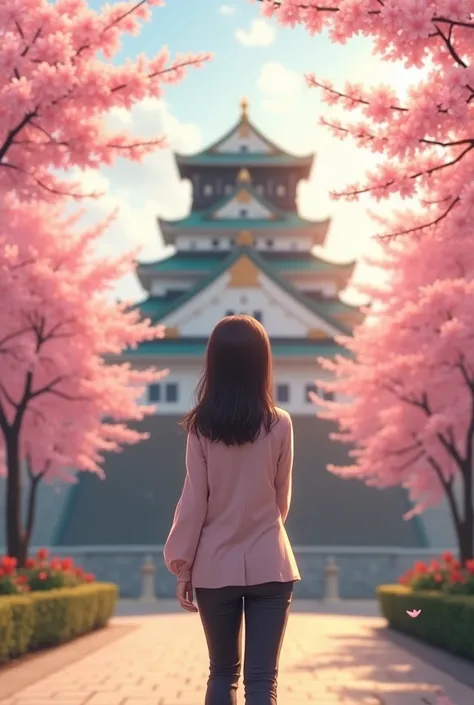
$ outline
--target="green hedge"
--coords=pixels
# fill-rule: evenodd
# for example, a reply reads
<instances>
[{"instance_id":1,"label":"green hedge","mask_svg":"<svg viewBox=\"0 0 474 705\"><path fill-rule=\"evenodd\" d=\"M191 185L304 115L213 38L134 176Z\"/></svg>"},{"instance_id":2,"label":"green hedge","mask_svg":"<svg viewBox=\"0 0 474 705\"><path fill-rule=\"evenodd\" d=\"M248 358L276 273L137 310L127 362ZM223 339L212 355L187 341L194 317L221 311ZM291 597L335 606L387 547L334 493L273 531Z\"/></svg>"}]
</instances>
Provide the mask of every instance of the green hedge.
<instances>
[{"instance_id":1,"label":"green hedge","mask_svg":"<svg viewBox=\"0 0 474 705\"><path fill-rule=\"evenodd\" d=\"M378 586L377 593L382 613L392 627L452 653L474 661L474 596L458 596L446 595L438 591L414 591L407 587L399 585ZM421 609L421 614L416 618L409 617L406 610Z\"/></svg>"},{"instance_id":2,"label":"green hedge","mask_svg":"<svg viewBox=\"0 0 474 705\"><path fill-rule=\"evenodd\" d=\"M5 661L35 650L59 644L91 631L105 626L113 615L118 593L117 585L102 583L93 583L80 586L40 592L33 592L23 596L11 595L0 597L0 661Z\"/></svg>"}]
</instances>

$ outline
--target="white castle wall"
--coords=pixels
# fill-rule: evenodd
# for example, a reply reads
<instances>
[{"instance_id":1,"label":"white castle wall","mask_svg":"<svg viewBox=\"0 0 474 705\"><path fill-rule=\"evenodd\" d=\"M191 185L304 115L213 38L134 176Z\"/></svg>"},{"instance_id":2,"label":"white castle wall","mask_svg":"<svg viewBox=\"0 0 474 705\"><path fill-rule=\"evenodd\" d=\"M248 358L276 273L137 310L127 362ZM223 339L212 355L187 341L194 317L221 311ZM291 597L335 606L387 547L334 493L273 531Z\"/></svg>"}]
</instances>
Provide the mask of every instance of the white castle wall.
<instances>
[{"instance_id":1,"label":"white castle wall","mask_svg":"<svg viewBox=\"0 0 474 705\"><path fill-rule=\"evenodd\" d=\"M285 252L292 251L310 251L313 246L312 238L308 236L291 236L287 234L278 235L278 231L274 231L271 235L260 236L256 235L255 245L257 250L268 251L280 251ZM180 235L175 237L175 246L180 251L207 251L211 250L220 251L228 251L233 245L233 237L222 235L219 231L214 235ZM268 239L272 241L272 245L268 245Z\"/></svg>"},{"instance_id":2,"label":"white castle wall","mask_svg":"<svg viewBox=\"0 0 474 705\"><path fill-rule=\"evenodd\" d=\"M247 135L242 136L239 131L236 131L225 140L216 148L216 152L221 153L234 153L245 152L263 154L267 154L271 151L268 144L251 130L249 130Z\"/></svg>"},{"instance_id":3,"label":"white castle wall","mask_svg":"<svg viewBox=\"0 0 474 705\"><path fill-rule=\"evenodd\" d=\"M271 219L272 215L272 211L252 197L247 203L242 203L238 202L237 198L233 199L223 206L215 211L215 219L237 219L241 218L262 219Z\"/></svg>"},{"instance_id":4,"label":"white castle wall","mask_svg":"<svg viewBox=\"0 0 474 705\"><path fill-rule=\"evenodd\" d=\"M287 403L277 402L279 406L286 409L289 413L301 415L316 415L317 407L313 404L306 401L306 386L312 384L318 379L327 379L328 372L319 369L316 361L312 362L282 360L274 359L274 384L289 384L289 399ZM168 402L164 400L155 406L157 413L179 415L184 414L193 405L194 393L203 364L203 360L179 360L175 358L164 359L153 363L160 369L169 368L170 374L161 381L163 391L167 383L178 383L178 398L176 402ZM148 404L147 391L145 391L140 401L144 404ZM164 393L160 396L164 399Z\"/></svg>"},{"instance_id":5,"label":"white castle wall","mask_svg":"<svg viewBox=\"0 0 474 705\"><path fill-rule=\"evenodd\" d=\"M319 328L332 337L339 334L338 330L320 319L308 309L292 299L262 273L258 274L259 287L248 288L229 287L230 274L226 271L203 291L176 311L163 318L162 323L167 326L178 328L182 336L208 336L218 321L230 311L255 315L255 311L261 311L262 321L270 337L287 337L304 338L310 328Z\"/></svg>"},{"instance_id":6,"label":"white castle wall","mask_svg":"<svg viewBox=\"0 0 474 705\"><path fill-rule=\"evenodd\" d=\"M167 276L161 276L153 281L151 285L150 292L152 296L162 296L168 291L183 291L194 285L198 278L198 274L189 274L191 275Z\"/></svg>"}]
</instances>

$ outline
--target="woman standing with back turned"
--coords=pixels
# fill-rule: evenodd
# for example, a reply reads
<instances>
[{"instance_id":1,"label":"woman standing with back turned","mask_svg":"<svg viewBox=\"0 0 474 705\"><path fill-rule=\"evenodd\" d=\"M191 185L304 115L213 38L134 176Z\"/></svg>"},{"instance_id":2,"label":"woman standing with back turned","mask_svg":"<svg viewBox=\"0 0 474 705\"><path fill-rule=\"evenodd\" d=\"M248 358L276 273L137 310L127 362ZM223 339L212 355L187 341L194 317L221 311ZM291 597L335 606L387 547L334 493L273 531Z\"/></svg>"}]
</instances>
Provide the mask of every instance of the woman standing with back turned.
<instances>
[{"instance_id":1,"label":"woman standing with back turned","mask_svg":"<svg viewBox=\"0 0 474 705\"><path fill-rule=\"evenodd\" d=\"M241 666L242 617L245 612L245 649L244 680L246 705L276 705L278 663L292 596L294 582L301 579L284 526L290 505L293 456L293 432L290 414L274 406L271 351L269 340L264 327L252 317L242 315L223 318L213 330L207 346L205 367L197 389L197 405L184 417L183 426L187 432L186 477L164 552L166 565L177 577L177 598L184 609L194 612L193 587L209 650L210 670L205 705L235 705Z\"/></svg>"}]
</instances>

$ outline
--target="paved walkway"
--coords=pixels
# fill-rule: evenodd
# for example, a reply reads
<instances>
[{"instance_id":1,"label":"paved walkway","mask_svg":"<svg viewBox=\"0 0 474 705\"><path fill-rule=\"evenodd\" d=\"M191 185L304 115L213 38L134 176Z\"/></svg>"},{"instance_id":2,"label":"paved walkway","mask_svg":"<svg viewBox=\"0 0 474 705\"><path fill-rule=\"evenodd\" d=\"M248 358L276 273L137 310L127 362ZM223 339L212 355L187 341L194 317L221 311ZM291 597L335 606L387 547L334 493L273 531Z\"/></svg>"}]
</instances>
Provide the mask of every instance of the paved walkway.
<instances>
[{"instance_id":1,"label":"paved walkway","mask_svg":"<svg viewBox=\"0 0 474 705\"><path fill-rule=\"evenodd\" d=\"M291 617L282 654L279 684L279 705L302 705L314 703L318 705L435 705L440 691L450 697L454 705L474 705L474 690L419 659L391 641L380 630L385 624L381 618L342 614L337 615L306 613L296 606ZM58 665L58 669L0 701L0 705L203 705L207 668L207 655L198 615L163 610L163 614L115 618L115 625L137 625L133 630L124 630L120 637L67 665ZM18 668L29 668L27 662ZM0 693L2 677L0 672Z\"/></svg>"}]
</instances>

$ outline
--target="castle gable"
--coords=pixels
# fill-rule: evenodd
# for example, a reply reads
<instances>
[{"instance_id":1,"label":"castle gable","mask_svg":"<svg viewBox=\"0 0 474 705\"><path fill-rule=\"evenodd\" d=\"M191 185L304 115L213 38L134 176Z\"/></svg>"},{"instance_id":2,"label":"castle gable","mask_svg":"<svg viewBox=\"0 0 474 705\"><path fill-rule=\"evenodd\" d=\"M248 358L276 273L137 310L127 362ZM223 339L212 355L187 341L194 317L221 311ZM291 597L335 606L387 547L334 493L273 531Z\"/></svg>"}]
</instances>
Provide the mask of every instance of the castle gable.
<instances>
[{"instance_id":1,"label":"castle gable","mask_svg":"<svg viewBox=\"0 0 474 705\"><path fill-rule=\"evenodd\" d=\"M244 187L239 189L227 202L215 210L211 217L213 219L224 219L228 220L235 219L239 219L272 220L276 218L274 211L266 205L247 188Z\"/></svg>"},{"instance_id":2,"label":"castle gable","mask_svg":"<svg viewBox=\"0 0 474 705\"><path fill-rule=\"evenodd\" d=\"M188 296L160 321L178 337L207 337L220 319L226 315L243 314L252 315L263 323L270 337L281 338L315 338L328 341L343 332L337 323L327 320L317 312L317 306L303 300L297 291L261 266L256 255L242 249L238 254L230 258L225 268L199 286L199 291L190 291Z\"/></svg>"}]
</instances>

